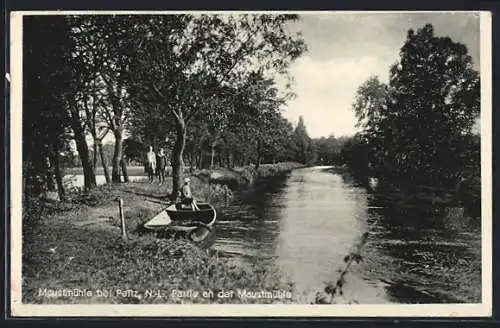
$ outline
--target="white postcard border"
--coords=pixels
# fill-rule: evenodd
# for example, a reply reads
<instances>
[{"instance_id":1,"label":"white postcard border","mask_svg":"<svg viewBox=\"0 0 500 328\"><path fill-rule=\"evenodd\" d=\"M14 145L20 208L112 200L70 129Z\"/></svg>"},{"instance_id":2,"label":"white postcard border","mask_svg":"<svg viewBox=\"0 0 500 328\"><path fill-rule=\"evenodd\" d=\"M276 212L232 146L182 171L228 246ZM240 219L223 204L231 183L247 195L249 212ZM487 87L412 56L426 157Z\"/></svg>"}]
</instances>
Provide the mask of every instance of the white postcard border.
<instances>
[{"instance_id":1,"label":"white postcard border","mask_svg":"<svg viewBox=\"0 0 500 328\"><path fill-rule=\"evenodd\" d=\"M218 304L202 305L188 304L184 305L170 304L148 305L110 305L106 304L84 305L44 305L22 304L22 261L22 109L22 18L27 15L98 14L180 14L189 12L187 11L19 11L10 13L11 23L10 53L11 99L10 124L10 151L11 179L10 183L11 201L10 205L11 215L11 268L11 315L15 317L59 316L57 317L91 316L116 317L238 317L242 316L257 317L369 317L377 316L402 317L476 317L492 315L492 129L491 125L492 101L492 32L491 11L474 11L480 14L480 59L481 81L481 137L482 263L482 302L477 304L442 304L420 305L413 304L375 305L230 305ZM342 14L407 13L408 11L285 11L279 13L324 14ZM412 11L412 13L439 13L436 11ZM471 13L471 11L444 11L448 13ZM207 11L189 11L191 13L207 13ZM230 13L217 11L208 11L208 13Z\"/></svg>"}]
</instances>

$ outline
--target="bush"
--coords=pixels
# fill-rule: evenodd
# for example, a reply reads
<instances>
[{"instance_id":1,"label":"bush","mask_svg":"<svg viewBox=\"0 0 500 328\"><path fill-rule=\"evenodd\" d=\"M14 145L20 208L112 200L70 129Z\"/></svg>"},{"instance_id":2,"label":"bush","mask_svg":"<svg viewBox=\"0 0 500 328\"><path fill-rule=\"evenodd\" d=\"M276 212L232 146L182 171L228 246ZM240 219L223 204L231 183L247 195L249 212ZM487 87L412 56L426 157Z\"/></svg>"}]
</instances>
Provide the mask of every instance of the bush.
<instances>
[{"instance_id":1,"label":"bush","mask_svg":"<svg viewBox=\"0 0 500 328\"><path fill-rule=\"evenodd\" d=\"M211 183L225 184L233 188L240 186L244 187L253 184L257 179L269 176L272 176L290 171L305 166L301 164L285 162L283 163L271 164L261 164L257 170L254 166L245 166L231 170L223 169L214 171L211 175L208 171L198 173L201 175L199 176L210 177Z\"/></svg>"},{"instance_id":2,"label":"bush","mask_svg":"<svg viewBox=\"0 0 500 328\"><path fill-rule=\"evenodd\" d=\"M226 205L232 199L233 195L232 190L226 185L217 184L213 184L207 185L206 184L196 189L197 191L195 197L205 202L211 203L212 205L219 206Z\"/></svg>"},{"instance_id":3,"label":"bush","mask_svg":"<svg viewBox=\"0 0 500 328\"><path fill-rule=\"evenodd\" d=\"M258 175L256 170L253 167L249 166L244 166L239 173L239 177L238 182L241 185L245 185L243 186L249 185L254 183Z\"/></svg>"},{"instance_id":4,"label":"bush","mask_svg":"<svg viewBox=\"0 0 500 328\"><path fill-rule=\"evenodd\" d=\"M269 164L265 164L261 165L257 171L258 177L264 177L271 176L291 171L291 170L299 168L304 167L304 165L298 163L288 162L283 162L285 163Z\"/></svg>"}]
</instances>

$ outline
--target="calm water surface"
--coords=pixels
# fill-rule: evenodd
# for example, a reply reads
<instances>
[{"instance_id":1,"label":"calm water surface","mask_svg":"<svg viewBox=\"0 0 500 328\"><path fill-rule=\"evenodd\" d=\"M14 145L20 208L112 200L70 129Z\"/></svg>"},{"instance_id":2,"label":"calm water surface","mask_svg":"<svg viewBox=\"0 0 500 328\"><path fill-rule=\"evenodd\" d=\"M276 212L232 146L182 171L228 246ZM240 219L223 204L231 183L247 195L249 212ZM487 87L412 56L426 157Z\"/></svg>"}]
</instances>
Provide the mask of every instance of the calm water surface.
<instances>
[{"instance_id":1,"label":"calm water surface","mask_svg":"<svg viewBox=\"0 0 500 328\"><path fill-rule=\"evenodd\" d=\"M448 217L443 209L428 202L380 194L356 181L344 170L328 167L315 167L295 170L286 175L262 180L250 191L237 194L234 204L225 209L217 224L217 237L214 247L227 254L248 261L270 261L279 267L296 285L297 290L302 293L313 293L324 288L324 281L336 280L339 274L337 270L345 265L343 259L358 242L363 233L369 229L370 237L363 251L364 260L352 269L346 280L344 291L347 297L362 303L416 303L465 302L479 291L464 289L463 284L457 277L461 274L470 279L481 276L478 265L471 267L470 263L477 263L480 252L480 225L478 220L466 219L457 220Z\"/></svg>"}]
</instances>

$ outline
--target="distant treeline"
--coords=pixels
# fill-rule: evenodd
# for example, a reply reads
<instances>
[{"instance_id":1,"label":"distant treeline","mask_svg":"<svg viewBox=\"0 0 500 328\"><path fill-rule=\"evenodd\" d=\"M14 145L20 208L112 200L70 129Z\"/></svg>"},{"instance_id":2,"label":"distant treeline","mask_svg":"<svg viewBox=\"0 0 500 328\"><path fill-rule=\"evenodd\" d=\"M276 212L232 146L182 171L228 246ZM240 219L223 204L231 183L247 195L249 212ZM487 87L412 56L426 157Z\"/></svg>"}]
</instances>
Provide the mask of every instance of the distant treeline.
<instances>
[{"instance_id":1,"label":"distant treeline","mask_svg":"<svg viewBox=\"0 0 500 328\"><path fill-rule=\"evenodd\" d=\"M279 115L275 125L271 125L262 134L260 143L254 136L249 137L240 131L227 131L225 136L213 147L209 140L209 135L201 136L199 143L191 142L196 136L187 135L188 140L184 154L184 162L189 166L201 169L220 167L230 168L248 165L256 165L283 162L294 162L311 165L315 164L315 158L321 155L326 163L335 158L328 154L329 149L321 149L322 153L316 153L316 139L310 138L302 117L300 117L297 125L294 129L292 123ZM166 149L170 157L172 146L167 142L142 142L130 137L123 139L123 155L128 165L144 165L145 155L148 150L149 146L153 146L153 150L157 151L162 147ZM61 159L63 167L76 167L81 165L78 153L68 151L62 154ZM102 149L106 163L110 163L113 158L115 147L113 143L102 144ZM333 137L318 139L318 142L332 140L338 146L338 140ZM96 166L102 166L102 160L97 153ZM93 150L89 150L90 158L94 157ZM324 146L330 147L329 143ZM339 140L346 140L346 137Z\"/></svg>"}]
</instances>

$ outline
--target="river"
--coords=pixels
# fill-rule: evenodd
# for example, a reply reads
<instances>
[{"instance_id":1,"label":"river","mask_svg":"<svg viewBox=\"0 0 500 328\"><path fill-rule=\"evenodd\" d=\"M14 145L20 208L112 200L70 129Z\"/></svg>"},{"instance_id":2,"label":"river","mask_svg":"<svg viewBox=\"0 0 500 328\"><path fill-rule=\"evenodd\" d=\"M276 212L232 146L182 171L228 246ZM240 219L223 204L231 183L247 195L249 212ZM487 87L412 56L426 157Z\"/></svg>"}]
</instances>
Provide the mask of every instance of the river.
<instances>
[{"instance_id":1,"label":"river","mask_svg":"<svg viewBox=\"0 0 500 328\"><path fill-rule=\"evenodd\" d=\"M293 281L298 292L309 295L324 288L324 282L338 279L338 269L345 267L344 258L359 241L363 233L369 230L369 239L362 252L363 260L358 264L354 265L347 276L344 289L345 297L364 304L397 303L425 303L480 302L480 220L465 217L458 219L446 214L446 210L429 200L378 193L376 188L370 188L357 181L345 170L329 167L314 167L295 170L285 175L261 180L250 190L236 193L234 204L224 210L217 223L217 237L214 248L225 254L247 261L265 261L279 267L282 272Z\"/></svg>"}]
</instances>

